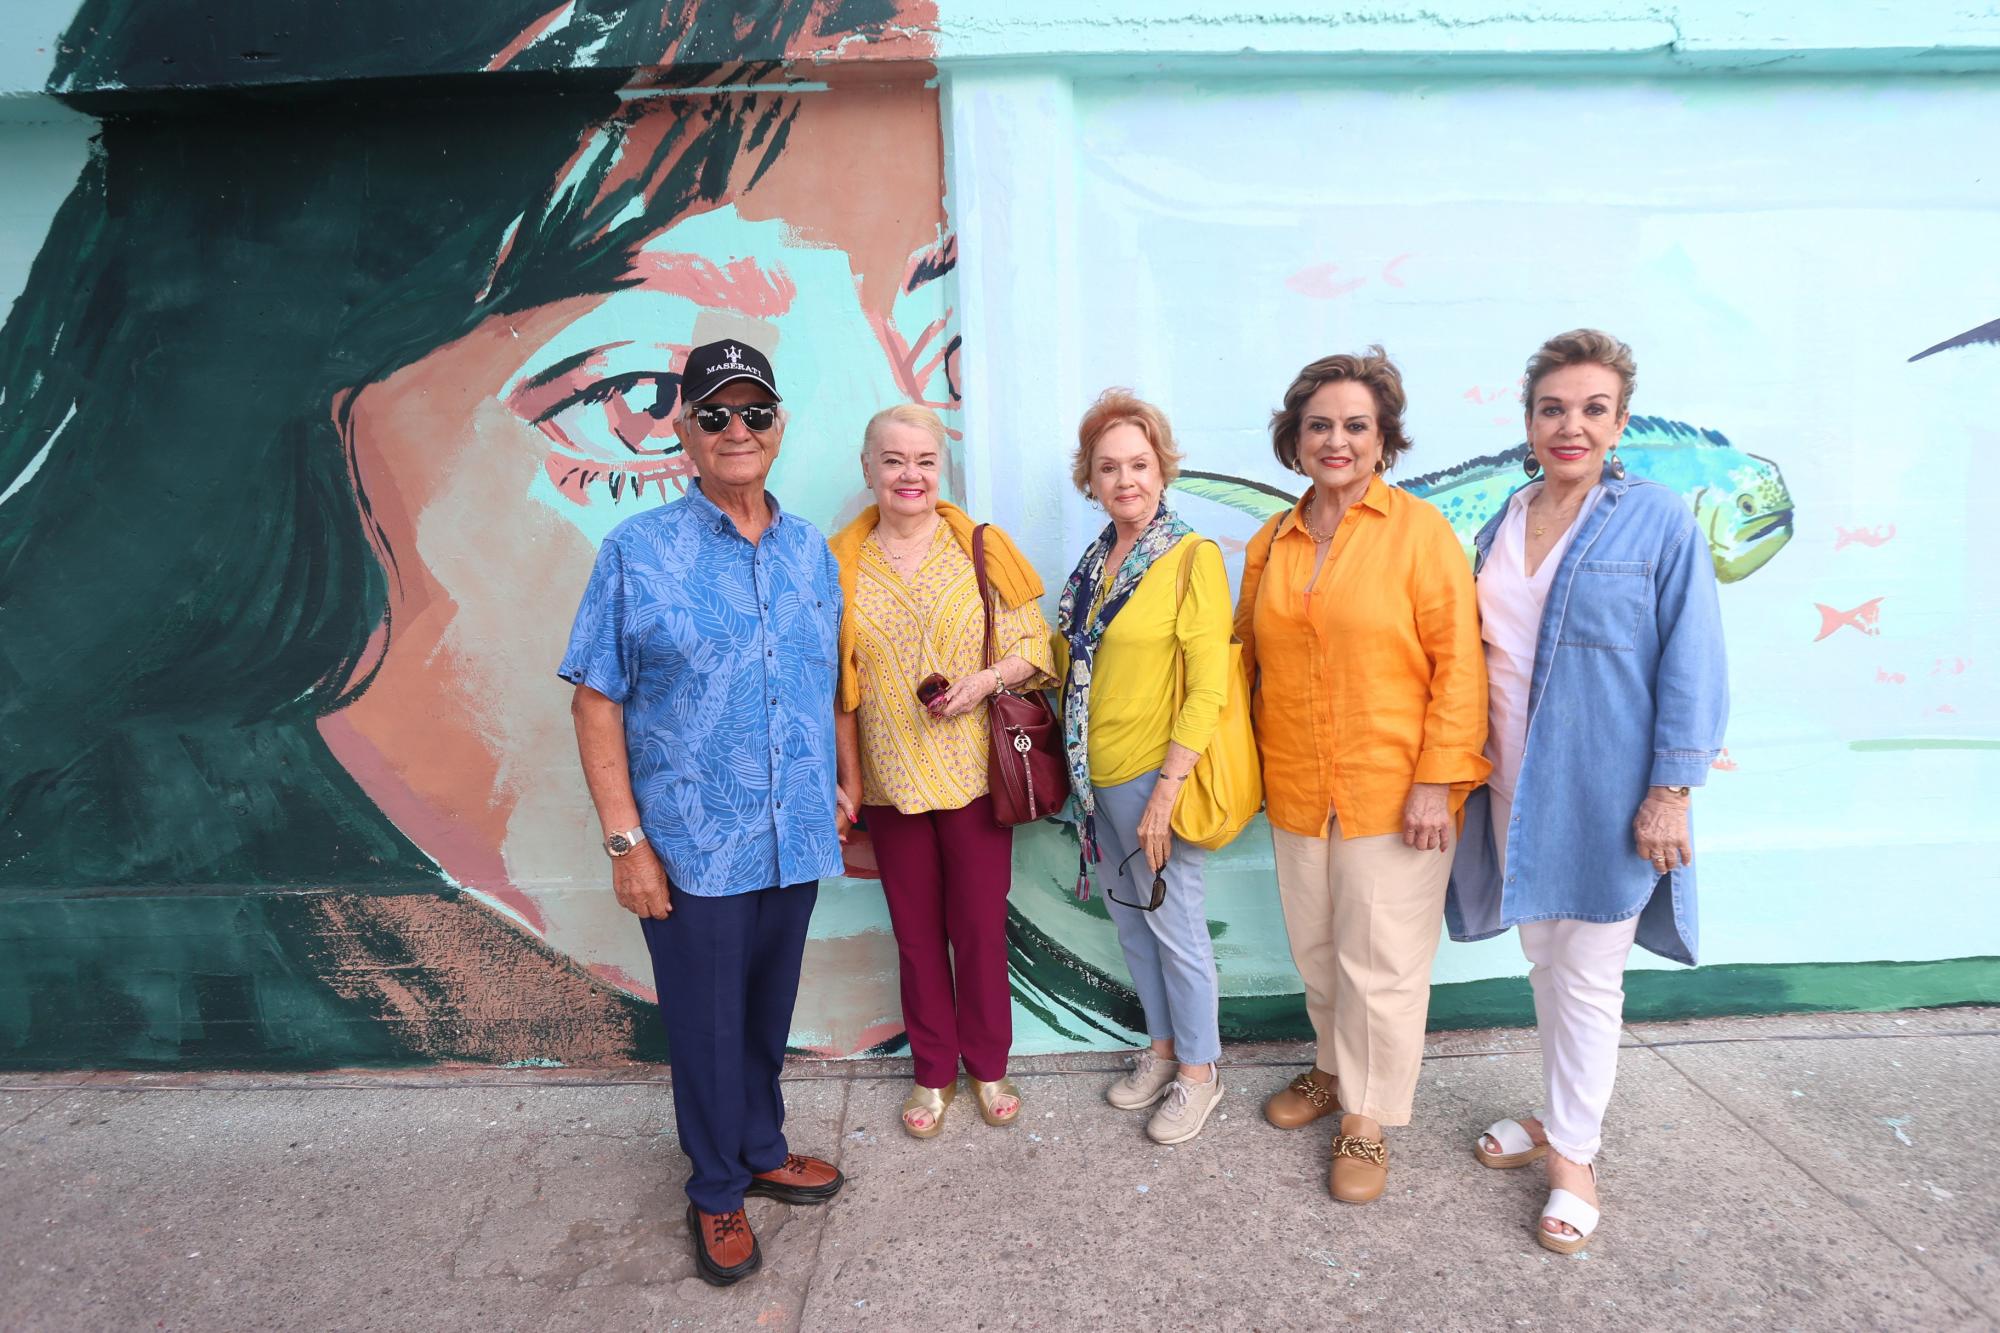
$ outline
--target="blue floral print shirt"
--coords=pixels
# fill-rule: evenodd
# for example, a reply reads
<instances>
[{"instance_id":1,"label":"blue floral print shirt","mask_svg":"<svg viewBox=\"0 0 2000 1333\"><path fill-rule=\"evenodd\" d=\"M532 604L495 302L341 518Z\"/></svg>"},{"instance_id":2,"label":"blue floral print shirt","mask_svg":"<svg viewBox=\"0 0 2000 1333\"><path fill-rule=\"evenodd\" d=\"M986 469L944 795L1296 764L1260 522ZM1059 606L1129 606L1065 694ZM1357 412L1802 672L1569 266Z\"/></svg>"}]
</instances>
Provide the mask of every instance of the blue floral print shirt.
<instances>
[{"instance_id":1,"label":"blue floral print shirt","mask_svg":"<svg viewBox=\"0 0 2000 1333\"><path fill-rule=\"evenodd\" d=\"M753 546L695 482L683 499L622 521L605 537L580 605L558 675L622 704L631 781L646 835L678 889L700 896L724 896L810 881L843 873L836 828L834 706L841 599L837 567L822 533L804 519L783 512L768 494L773 522Z\"/></svg>"}]
</instances>

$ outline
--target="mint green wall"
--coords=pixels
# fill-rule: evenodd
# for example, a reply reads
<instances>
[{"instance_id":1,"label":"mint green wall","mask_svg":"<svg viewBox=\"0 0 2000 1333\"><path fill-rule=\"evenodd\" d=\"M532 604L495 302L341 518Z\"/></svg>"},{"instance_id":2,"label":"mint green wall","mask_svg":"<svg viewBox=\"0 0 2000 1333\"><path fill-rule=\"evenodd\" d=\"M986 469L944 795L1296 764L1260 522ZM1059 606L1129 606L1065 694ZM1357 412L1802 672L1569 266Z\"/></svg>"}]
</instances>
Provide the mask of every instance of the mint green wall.
<instances>
[{"instance_id":1,"label":"mint green wall","mask_svg":"<svg viewBox=\"0 0 2000 1333\"><path fill-rule=\"evenodd\" d=\"M1991 69L2000 40L2000 13L1973 1L1817 3L1813 0L1746 6L1722 0L1685 0L1681 3L1493 3L1489 0L1442 0L1424 5L1319 3L1245 6L1122 0L1079 6L1055 0L949 0L940 7L939 56L948 63L994 60L1066 61L1072 58L1285 55L1363 59L1367 71L1400 64L1435 66L1441 61L1478 61L1500 70L1545 56L1633 64L1642 59L1667 70L1734 68L1768 74L1805 68L1849 71Z\"/></svg>"}]
</instances>

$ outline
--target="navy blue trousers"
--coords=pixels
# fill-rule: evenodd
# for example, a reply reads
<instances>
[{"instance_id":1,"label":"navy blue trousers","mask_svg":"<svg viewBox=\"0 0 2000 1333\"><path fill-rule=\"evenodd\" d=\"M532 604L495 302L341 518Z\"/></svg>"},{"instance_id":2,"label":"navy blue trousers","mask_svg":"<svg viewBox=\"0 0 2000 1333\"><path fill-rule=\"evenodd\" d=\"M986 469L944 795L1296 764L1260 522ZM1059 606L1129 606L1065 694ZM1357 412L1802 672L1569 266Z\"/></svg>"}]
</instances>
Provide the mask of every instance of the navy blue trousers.
<instances>
[{"instance_id":1,"label":"navy blue trousers","mask_svg":"<svg viewBox=\"0 0 2000 1333\"><path fill-rule=\"evenodd\" d=\"M799 983L804 944L818 889L817 881L721 897L696 896L669 885L671 913L665 920L642 918L669 1044L678 1137L693 1167L685 1191L699 1210L724 1214L740 1208L752 1175L781 1167L787 1156L780 1074Z\"/></svg>"}]
</instances>

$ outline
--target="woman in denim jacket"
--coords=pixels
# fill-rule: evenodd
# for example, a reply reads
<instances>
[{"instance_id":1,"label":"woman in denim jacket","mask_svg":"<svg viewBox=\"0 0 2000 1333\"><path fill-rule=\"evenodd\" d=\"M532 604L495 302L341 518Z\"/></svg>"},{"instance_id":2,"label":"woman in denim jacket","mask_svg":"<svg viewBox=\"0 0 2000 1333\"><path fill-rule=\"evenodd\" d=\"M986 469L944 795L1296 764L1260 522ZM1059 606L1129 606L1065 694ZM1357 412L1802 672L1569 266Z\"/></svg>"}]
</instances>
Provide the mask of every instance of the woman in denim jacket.
<instances>
[{"instance_id":1,"label":"woman in denim jacket","mask_svg":"<svg viewBox=\"0 0 2000 1333\"><path fill-rule=\"evenodd\" d=\"M1477 585L1490 684L1489 784L1470 798L1448 892L1447 923L1453 939L1478 941L1517 925L1529 961L1544 1063L1546 1106L1529 1119L1498 1121L1476 1142L1475 1155L1487 1167L1518 1167L1546 1158L1550 1194L1534 1233L1541 1245L1566 1254L1581 1249L1599 1222L1593 1166L1616 1069L1626 959L1633 943L1681 963L1695 962L1696 914L1689 804L1719 751L1727 709L1727 683L1715 579L1708 548L1686 504L1668 487L1626 478L1615 448L1626 424L1636 373L1630 348L1599 330L1576 330L1546 342L1526 367L1529 483L1475 537Z\"/></svg>"}]
</instances>

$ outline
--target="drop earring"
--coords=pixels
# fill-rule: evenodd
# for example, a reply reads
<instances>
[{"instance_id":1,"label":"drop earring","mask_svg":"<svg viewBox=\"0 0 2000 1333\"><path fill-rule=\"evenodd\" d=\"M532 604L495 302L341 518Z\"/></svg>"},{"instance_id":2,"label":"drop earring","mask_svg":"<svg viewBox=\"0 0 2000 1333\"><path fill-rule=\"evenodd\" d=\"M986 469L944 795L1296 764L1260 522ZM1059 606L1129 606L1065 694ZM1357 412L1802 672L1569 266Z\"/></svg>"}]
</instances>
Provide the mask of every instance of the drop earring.
<instances>
[{"instance_id":1,"label":"drop earring","mask_svg":"<svg viewBox=\"0 0 2000 1333\"><path fill-rule=\"evenodd\" d=\"M1529 479L1537 478L1541 470L1540 462L1530 445L1522 463L1522 469Z\"/></svg>"},{"instance_id":2,"label":"drop earring","mask_svg":"<svg viewBox=\"0 0 2000 1333\"><path fill-rule=\"evenodd\" d=\"M1611 477L1616 480L1623 480L1626 476L1626 469L1614 446L1606 463L1606 470Z\"/></svg>"}]
</instances>

